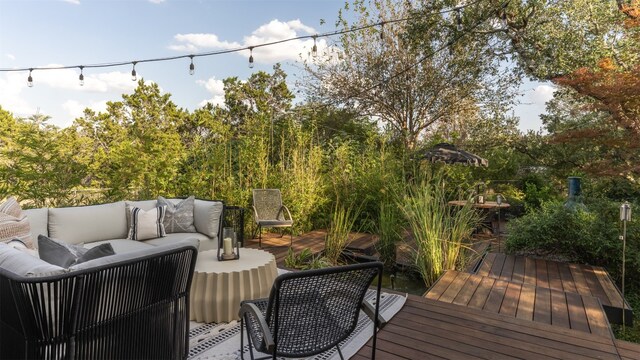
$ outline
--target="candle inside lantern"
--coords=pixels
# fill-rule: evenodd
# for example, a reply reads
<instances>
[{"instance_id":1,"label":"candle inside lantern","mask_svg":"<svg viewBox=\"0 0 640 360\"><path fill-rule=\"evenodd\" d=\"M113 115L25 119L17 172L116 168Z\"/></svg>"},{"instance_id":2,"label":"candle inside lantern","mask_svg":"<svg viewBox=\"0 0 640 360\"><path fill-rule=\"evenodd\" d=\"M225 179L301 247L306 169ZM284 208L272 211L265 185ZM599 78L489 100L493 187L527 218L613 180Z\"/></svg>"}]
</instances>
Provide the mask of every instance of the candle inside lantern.
<instances>
[{"instance_id":1,"label":"candle inside lantern","mask_svg":"<svg viewBox=\"0 0 640 360\"><path fill-rule=\"evenodd\" d=\"M233 253L233 248L232 239L230 238L224 238L223 241L223 251L224 255L232 255Z\"/></svg>"}]
</instances>

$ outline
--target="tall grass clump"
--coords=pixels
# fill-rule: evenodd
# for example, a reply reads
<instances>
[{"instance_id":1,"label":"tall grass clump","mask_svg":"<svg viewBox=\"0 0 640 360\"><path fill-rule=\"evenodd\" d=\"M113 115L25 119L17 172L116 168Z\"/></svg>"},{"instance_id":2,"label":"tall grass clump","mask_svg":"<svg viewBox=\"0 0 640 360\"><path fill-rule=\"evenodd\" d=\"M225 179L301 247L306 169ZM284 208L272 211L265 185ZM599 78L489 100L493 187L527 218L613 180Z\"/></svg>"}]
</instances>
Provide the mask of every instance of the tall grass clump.
<instances>
[{"instance_id":1,"label":"tall grass clump","mask_svg":"<svg viewBox=\"0 0 640 360\"><path fill-rule=\"evenodd\" d=\"M466 245L474 230L480 222L480 217L470 204L454 209L447 205L446 184L441 175L436 174L409 186L407 193L402 201L401 206L417 245L416 265L427 286L432 285L445 270L455 269L457 264L461 262L461 251Z\"/></svg>"},{"instance_id":2,"label":"tall grass clump","mask_svg":"<svg viewBox=\"0 0 640 360\"><path fill-rule=\"evenodd\" d=\"M396 244L402 239L401 236L403 221L402 223L401 215L395 203L387 201L380 202L380 210L377 225L377 232L379 239L375 246L380 258L385 264L386 266L390 266L394 264L396 259Z\"/></svg>"},{"instance_id":3,"label":"tall grass clump","mask_svg":"<svg viewBox=\"0 0 640 360\"><path fill-rule=\"evenodd\" d=\"M348 237L354 226L355 222L358 217L360 212L360 208L356 207L352 204L346 206L338 201L336 201L332 210L331 219L325 242L325 250L324 254L326 259L332 264L337 265L341 254L346 247L349 241Z\"/></svg>"}]
</instances>

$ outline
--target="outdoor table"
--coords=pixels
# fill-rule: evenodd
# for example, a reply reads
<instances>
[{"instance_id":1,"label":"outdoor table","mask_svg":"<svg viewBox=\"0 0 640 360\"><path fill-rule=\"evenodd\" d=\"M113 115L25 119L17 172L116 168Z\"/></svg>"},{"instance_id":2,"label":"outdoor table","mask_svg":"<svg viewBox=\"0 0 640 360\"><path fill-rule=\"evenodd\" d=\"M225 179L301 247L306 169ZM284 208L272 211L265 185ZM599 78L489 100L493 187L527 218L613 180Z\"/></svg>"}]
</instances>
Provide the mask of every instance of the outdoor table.
<instances>
[{"instance_id":1,"label":"outdoor table","mask_svg":"<svg viewBox=\"0 0 640 360\"><path fill-rule=\"evenodd\" d=\"M277 276L277 267L275 257L268 252L256 249L241 248L239 260L218 261L216 250L205 251L198 254L198 258L196 263L191 287L190 306L190 319L198 322L215 323L237 320L241 301L268 297L274 281Z\"/></svg>"},{"instance_id":2,"label":"outdoor table","mask_svg":"<svg viewBox=\"0 0 640 360\"><path fill-rule=\"evenodd\" d=\"M476 208L489 210L501 208L500 209L511 207L509 203L502 202L499 206L497 202L493 201L486 201L483 203L474 203L471 205L475 208ZM454 201L450 201L449 200L448 205L455 206L459 206L461 207L467 204L468 201L464 200L456 200Z\"/></svg>"},{"instance_id":3,"label":"outdoor table","mask_svg":"<svg viewBox=\"0 0 640 360\"><path fill-rule=\"evenodd\" d=\"M483 203L472 203L472 208L480 209L483 213L483 224L490 224L486 227L487 229L491 228L491 222L489 218L490 213L492 210L496 210L505 209L510 207L510 203L503 202L499 205L494 201L486 201ZM449 201L447 205L461 207L467 204L469 202L465 200L455 200L453 201ZM478 232L483 229L478 228Z\"/></svg>"}]
</instances>

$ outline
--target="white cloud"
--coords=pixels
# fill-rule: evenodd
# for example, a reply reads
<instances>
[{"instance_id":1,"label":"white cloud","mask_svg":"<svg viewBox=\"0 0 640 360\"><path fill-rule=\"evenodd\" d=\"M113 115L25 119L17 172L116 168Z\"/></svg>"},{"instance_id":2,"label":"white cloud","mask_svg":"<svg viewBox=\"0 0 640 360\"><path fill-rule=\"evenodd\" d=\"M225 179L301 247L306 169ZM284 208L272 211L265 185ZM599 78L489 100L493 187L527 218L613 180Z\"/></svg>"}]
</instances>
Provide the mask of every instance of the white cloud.
<instances>
[{"instance_id":1,"label":"white cloud","mask_svg":"<svg viewBox=\"0 0 640 360\"><path fill-rule=\"evenodd\" d=\"M80 5L80 0L62 0L62 1L72 4L76 5Z\"/></svg>"},{"instance_id":2,"label":"white cloud","mask_svg":"<svg viewBox=\"0 0 640 360\"><path fill-rule=\"evenodd\" d=\"M201 33L197 34L178 34L173 37L179 44L169 46L169 49L177 51L192 52L196 52L202 49L232 49L241 47L241 45L235 42L220 41L217 35L213 34L204 34Z\"/></svg>"},{"instance_id":3,"label":"white cloud","mask_svg":"<svg viewBox=\"0 0 640 360\"><path fill-rule=\"evenodd\" d=\"M6 57L10 60L14 60L17 58L12 54L6 54Z\"/></svg>"},{"instance_id":4,"label":"white cloud","mask_svg":"<svg viewBox=\"0 0 640 360\"><path fill-rule=\"evenodd\" d=\"M30 116L37 112L37 108L28 103L21 94L22 90L27 87L26 77L23 73L15 72L11 72L9 73L5 73L3 77L0 76L0 97L0 104L4 110L12 112L17 116Z\"/></svg>"},{"instance_id":5,"label":"white cloud","mask_svg":"<svg viewBox=\"0 0 640 360\"><path fill-rule=\"evenodd\" d=\"M200 102L199 106L204 106L208 103L215 105L224 105L224 85L222 80L215 79L215 76L205 81L203 80L198 80L196 84L203 86L210 92L212 96L210 99L206 99Z\"/></svg>"},{"instance_id":6,"label":"white cloud","mask_svg":"<svg viewBox=\"0 0 640 360\"><path fill-rule=\"evenodd\" d=\"M533 89L528 95L532 102L538 104L544 105L548 101L552 99L554 93L557 89L553 86L548 85L544 84L540 84Z\"/></svg>"},{"instance_id":7,"label":"white cloud","mask_svg":"<svg viewBox=\"0 0 640 360\"><path fill-rule=\"evenodd\" d=\"M107 100L91 102L91 103L87 105L75 100L68 100L61 105L61 106L71 117L73 119L83 116L85 108L89 108L97 112L105 112L107 108Z\"/></svg>"},{"instance_id":8,"label":"white cloud","mask_svg":"<svg viewBox=\"0 0 640 360\"><path fill-rule=\"evenodd\" d=\"M177 43L169 46L171 50L194 53L204 50L227 50L259 45L293 38L301 36L307 36L316 34L315 29L304 24L298 19L285 22L275 19L259 27L248 36L243 37L243 43L225 41L221 41L216 34L178 34L173 37ZM310 53L314 43L313 38L293 40L278 44L260 47L253 49L254 62L270 63L288 60L296 61L301 57L306 58ZM328 47L326 39L320 38L315 41L319 53L325 52ZM239 51L240 55L248 59L250 51Z\"/></svg>"},{"instance_id":9,"label":"white cloud","mask_svg":"<svg viewBox=\"0 0 640 360\"><path fill-rule=\"evenodd\" d=\"M155 4L159 4L164 2L167 0L148 0L148 2Z\"/></svg>"}]
</instances>

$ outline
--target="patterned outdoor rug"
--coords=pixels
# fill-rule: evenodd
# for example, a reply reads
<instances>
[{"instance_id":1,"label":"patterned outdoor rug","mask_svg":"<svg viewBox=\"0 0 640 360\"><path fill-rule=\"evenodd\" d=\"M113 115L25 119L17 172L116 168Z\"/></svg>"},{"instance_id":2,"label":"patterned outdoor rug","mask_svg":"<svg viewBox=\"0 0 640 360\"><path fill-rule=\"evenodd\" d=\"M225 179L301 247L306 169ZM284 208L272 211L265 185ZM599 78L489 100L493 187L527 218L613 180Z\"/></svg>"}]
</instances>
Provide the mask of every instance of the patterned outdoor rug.
<instances>
[{"instance_id":1,"label":"patterned outdoor rug","mask_svg":"<svg viewBox=\"0 0 640 360\"><path fill-rule=\"evenodd\" d=\"M191 322L189 359L234 359L240 359L240 325L238 321L233 321L229 323L210 324ZM373 322L361 311L357 326L352 334L339 345L346 359L352 356L371 338L373 331ZM402 308L406 300L406 295L387 294L383 292L381 296L380 309L381 316L388 321ZM339 355L335 348L312 358L316 359L327 360L339 359ZM375 299L375 291L369 290L365 299L370 302ZM245 342L243 350L246 358L250 358L245 333ZM265 354L259 353L254 350L256 357L265 356Z\"/></svg>"}]
</instances>

